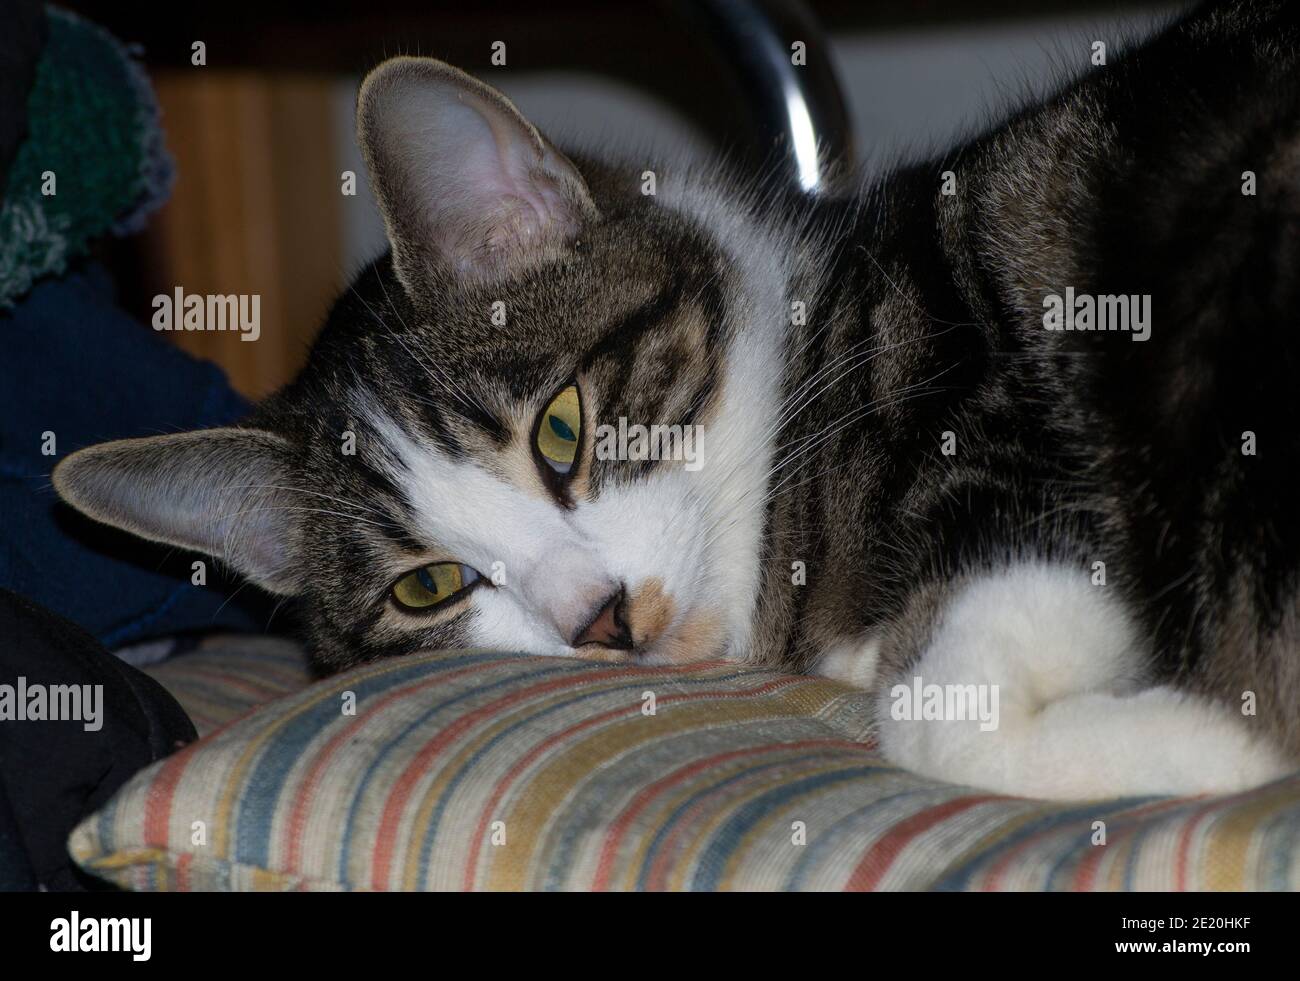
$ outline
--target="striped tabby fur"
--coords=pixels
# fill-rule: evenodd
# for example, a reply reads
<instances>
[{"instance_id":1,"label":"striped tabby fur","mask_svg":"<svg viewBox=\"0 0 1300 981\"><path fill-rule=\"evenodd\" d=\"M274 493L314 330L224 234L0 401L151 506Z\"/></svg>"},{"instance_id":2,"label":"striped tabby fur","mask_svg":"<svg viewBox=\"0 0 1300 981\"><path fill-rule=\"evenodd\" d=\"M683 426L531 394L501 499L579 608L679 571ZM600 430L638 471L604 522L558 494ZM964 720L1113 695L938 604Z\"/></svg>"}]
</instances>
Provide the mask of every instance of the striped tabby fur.
<instances>
[{"instance_id":1,"label":"striped tabby fur","mask_svg":"<svg viewBox=\"0 0 1300 981\"><path fill-rule=\"evenodd\" d=\"M220 555L267 589L296 597L313 653L325 670L432 647L497 646L529 653L659 661L723 657L837 676L878 691L882 748L894 761L932 775L1010 792L1059 797L1239 789L1284 774L1300 756L1300 529L1293 479L1300 452L1300 263L1300 10L1280 2L1213 3L940 159L900 169L858 194L809 202L730 170L660 172L656 195L643 195L639 162L563 157L494 90L436 61L394 58L371 73L359 97L359 133L394 246L339 298L301 376L238 428L107 444L74 454L55 471L58 491L90 515L152 538ZM1150 296L1150 336L1044 329L1044 298L1067 293ZM702 463L596 458L594 431L618 422L701 426ZM916 682L998 687L1001 720L988 732L969 719L900 720L898 687ZM582 451L573 473L558 483L531 449L539 411L573 379L582 393ZM484 577L460 599L422 615L400 610L389 592L399 575L440 559L467 564ZM581 642L600 613L632 643ZM1257 194L1243 195L1243 171L1256 174Z\"/></svg>"}]
</instances>

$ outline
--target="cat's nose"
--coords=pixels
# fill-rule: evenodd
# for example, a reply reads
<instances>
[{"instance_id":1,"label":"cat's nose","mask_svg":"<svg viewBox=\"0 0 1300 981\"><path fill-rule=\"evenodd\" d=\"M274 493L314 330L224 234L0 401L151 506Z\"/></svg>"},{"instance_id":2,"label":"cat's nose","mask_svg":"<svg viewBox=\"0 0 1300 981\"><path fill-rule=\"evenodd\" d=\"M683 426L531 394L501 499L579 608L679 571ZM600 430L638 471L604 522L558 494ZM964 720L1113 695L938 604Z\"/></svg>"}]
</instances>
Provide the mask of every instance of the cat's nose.
<instances>
[{"instance_id":1,"label":"cat's nose","mask_svg":"<svg viewBox=\"0 0 1300 981\"><path fill-rule=\"evenodd\" d=\"M631 634L624 618L625 593L622 587L604 600L593 613L586 626L579 630L572 642L572 646L576 648L592 643L618 650L630 650L633 646Z\"/></svg>"}]
</instances>

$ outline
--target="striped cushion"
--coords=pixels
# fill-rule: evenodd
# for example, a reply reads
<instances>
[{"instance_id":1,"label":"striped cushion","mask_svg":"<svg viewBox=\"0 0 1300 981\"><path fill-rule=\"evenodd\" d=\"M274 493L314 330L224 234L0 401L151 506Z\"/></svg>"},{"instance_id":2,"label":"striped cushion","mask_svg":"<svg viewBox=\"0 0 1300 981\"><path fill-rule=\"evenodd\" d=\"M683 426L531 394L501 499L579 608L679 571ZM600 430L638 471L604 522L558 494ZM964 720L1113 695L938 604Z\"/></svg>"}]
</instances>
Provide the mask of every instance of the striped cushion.
<instances>
[{"instance_id":1,"label":"striped cushion","mask_svg":"<svg viewBox=\"0 0 1300 981\"><path fill-rule=\"evenodd\" d=\"M756 889L1293 889L1300 886L1300 777L1234 797L1196 800L1146 799L1069 806L1000 797L922 779L884 764L867 741L868 707L864 694L822 680L740 669L733 665L644 668L474 652L446 652L376 663L279 698L136 776L109 804L74 830L69 848L85 869L132 889L450 889ZM356 698L355 715L340 711L349 693ZM1095 844L1101 821L1106 844Z\"/></svg>"},{"instance_id":2,"label":"striped cushion","mask_svg":"<svg viewBox=\"0 0 1300 981\"><path fill-rule=\"evenodd\" d=\"M313 680L302 649L294 643L283 638L224 634L205 639L197 650L148 666L144 670L177 699L191 719L201 737L261 704L306 687Z\"/></svg>"}]
</instances>

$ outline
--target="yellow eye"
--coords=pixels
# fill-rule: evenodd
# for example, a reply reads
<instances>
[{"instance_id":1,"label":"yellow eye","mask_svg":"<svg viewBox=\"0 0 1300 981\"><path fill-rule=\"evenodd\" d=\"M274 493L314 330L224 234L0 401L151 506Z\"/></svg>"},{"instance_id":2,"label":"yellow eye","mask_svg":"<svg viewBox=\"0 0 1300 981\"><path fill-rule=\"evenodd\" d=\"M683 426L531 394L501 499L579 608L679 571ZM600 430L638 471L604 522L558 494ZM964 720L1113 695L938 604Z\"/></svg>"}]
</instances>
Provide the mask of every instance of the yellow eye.
<instances>
[{"instance_id":1,"label":"yellow eye","mask_svg":"<svg viewBox=\"0 0 1300 981\"><path fill-rule=\"evenodd\" d=\"M443 602L466 588L479 578L478 573L470 567L451 562L431 564L407 574L397 581L393 588L393 596L400 605L409 609L426 609Z\"/></svg>"},{"instance_id":2,"label":"yellow eye","mask_svg":"<svg viewBox=\"0 0 1300 981\"><path fill-rule=\"evenodd\" d=\"M536 437L537 448L546 463L560 473L568 473L573 467L580 444L581 424L581 406L577 387L571 384L553 399L540 416Z\"/></svg>"}]
</instances>

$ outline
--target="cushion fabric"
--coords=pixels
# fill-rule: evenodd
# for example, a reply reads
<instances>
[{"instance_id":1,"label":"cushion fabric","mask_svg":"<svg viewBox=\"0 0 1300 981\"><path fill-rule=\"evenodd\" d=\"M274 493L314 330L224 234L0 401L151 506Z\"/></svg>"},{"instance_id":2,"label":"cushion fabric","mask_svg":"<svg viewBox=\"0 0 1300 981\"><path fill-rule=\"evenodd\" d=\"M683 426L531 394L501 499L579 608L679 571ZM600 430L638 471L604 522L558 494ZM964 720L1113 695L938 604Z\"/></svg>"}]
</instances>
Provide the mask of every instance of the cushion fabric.
<instances>
[{"instance_id":1,"label":"cushion fabric","mask_svg":"<svg viewBox=\"0 0 1300 981\"><path fill-rule=\"evenodd\" d=\"M921 778L885 764L869 742L870 708L866 694L823 680L716 664L666 667L613 665L485 652L442 652L375 663L276 699L140 774L70 836L70 851L84 868L128 888L179 890L245 889L394 890L1293 889L1300 885L1300 777L1217 800L1153 798L1062 804L1003 797Z\"/></svg>"},{"instance_id":2,"label":"cushion fabric","mask_svg":"<svg viewBox=\"0 0 1300 981\"><path fill-rule=\"evenodd\" d=\"M200 736L204 736L256 707L273 699L299 690L311 683L313 677L301 648L292 641L280 637L234 634L219 634L200 640L195 650L162 661L145 668L144 672L162 685L183 707Z\"/></svg>"}]
</instances>

